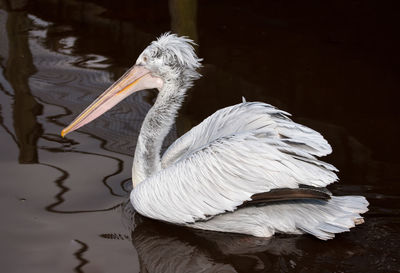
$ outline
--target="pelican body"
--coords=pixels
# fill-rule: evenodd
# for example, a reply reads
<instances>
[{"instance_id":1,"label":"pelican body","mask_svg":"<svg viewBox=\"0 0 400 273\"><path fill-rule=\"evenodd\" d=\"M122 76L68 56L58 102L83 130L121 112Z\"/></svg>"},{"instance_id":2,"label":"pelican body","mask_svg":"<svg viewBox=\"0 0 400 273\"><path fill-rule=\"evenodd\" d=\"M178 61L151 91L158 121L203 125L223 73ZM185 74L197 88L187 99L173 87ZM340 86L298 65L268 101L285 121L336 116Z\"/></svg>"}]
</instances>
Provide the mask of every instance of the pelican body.
<instances>
[{"instance_id":1,"label":"pelican body","mask_svg":"<svg viewBox=\"0 0 400 273\"><path fill-rule=\"evenodd\" d=\"M333 238L335 234L346 231L364 221L360 214L367 211L368 202L363 196L334 196L324 187L338 180L335 167L317 158L331 153L331 147L319 133L290 119L288 113L262 102L244 102L219 110L175 141L161 157L161 146L173 123L187 91L200 76L197 71L201 61L196 55L190 39L166 33L150 44L137 59L136 64L100 96L67 127L62 132L62 136L77 129L98 117L128 96L140 90L156 88L159 92L156 101L146 116L142 125L135 152L132 170L133 189L130 195L132 206L142 215L159 220L195 228L225 232L241 233L262 237L269 237L278 232L295 234L308 233L324 240Z\"/></svg>"}]
</instances>

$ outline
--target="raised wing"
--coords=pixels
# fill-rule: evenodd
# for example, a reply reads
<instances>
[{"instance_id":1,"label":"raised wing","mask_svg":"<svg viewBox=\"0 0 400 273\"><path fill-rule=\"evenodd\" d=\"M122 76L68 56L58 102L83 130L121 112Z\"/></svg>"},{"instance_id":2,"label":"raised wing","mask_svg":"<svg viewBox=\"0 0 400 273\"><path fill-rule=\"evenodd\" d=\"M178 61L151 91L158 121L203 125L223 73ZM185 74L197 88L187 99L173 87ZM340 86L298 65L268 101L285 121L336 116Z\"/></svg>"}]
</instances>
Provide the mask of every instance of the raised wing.
<instances>
[{"instance_id":1,"label":"raised wing","mask_svg":"<svg viewBox=\"0 0 400 273\"><path fill-rule=\"evenodd\" d=\"M239 104L221 109L193 128L174 142L163 155L161 162L163 168L168 167L180 159L188 156L193 152L203 148L212 142L219 138L233 135L245 132L254 131L261 132L266 131L272 139L280 139L284 144L281 149L285 149L290 153L294 153L307 158L315 156L323 156L328 154L332 151L330 146L324 138L317 132L300 124L294 122L288 118L290 114L276 108L268 104L259 102L244 102Z\"/></svg>"},{"instance_id":2,"label":"raised wing","mask_svg":"<svg viewBox=\"0 0 400 273\"><path fill-rule=\"evenodd\" d=\"M320 134L308 128L293 122L281 111L263 103L243 103L219 111L194 128L185 135L166 153L165 158L171 165L141 182L131 193L131 201L138 212L148 217L175 223L192 223L199 220L205 220L227 211L233 211L257 194L281 188L297 188L302 184L317 187L323 187L337 180L334 167L316 159L314 155L321 155L330 152L330 147ZM246 115L244 108L250 109L254 115Z\"/></svg>"}]
</instances>

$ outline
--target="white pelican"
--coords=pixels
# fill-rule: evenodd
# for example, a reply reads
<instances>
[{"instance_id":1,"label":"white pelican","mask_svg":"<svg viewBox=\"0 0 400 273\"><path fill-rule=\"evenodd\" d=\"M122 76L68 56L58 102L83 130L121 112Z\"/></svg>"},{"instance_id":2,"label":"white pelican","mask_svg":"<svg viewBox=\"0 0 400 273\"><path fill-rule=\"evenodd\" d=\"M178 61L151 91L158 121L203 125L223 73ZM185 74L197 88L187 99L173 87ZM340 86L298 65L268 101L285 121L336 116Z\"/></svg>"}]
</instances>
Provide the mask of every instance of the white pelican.
<instances>
[{"instance_id":1,"label":"white pelican","mask_svg":"<svg viewBox=\"0 0 400 273\"><path fill-rule=\"evenodd\" d=\"M202 65L192 46L193 40L167 33L151 43L139 56L135 65L101 95L68 126L62 132L62 136L90 122L136 91L156 88L159 92L154 105L149 111L142 125L135 152L132 171L133 190L130 195L131 204L141 214L151 218L200 229L247 234L262 237L270 237L276 232L297 234L308 233L324 240L333 238L335 234L346 231L364 221L360 214L367 211L368 202L363 196L333 196L329 191L321 189L337 180L335 167L316 158L331 153L331 147L319 133L288 118L289 114L265 103L245 101L218 111L175 141L161 157L160 151L163 140L173 124L186 92L200 75L196 70Z\"/></svg>"}]
</instances>

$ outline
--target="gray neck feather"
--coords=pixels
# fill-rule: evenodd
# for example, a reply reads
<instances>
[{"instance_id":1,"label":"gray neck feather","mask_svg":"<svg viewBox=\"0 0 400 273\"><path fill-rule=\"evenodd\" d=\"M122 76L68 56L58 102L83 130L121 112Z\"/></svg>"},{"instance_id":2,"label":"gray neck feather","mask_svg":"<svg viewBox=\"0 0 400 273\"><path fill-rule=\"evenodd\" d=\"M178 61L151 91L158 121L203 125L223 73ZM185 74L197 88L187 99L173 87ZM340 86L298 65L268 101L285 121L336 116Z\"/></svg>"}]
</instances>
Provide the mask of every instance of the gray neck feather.
<instances>
[{"instance_id":1,"label":"gray neck feather","mask_svg":"<svg viewBox=\"0 0 400 273\"><path fill-rule=\"evenodd\" d=\"M164 138L167 136L175 120L178 111L182 103L187 88L183 87L179 88L172 83L167 82L159 93L155 103L146 116L141 128L136 148L135 153L132 171L132 179L134 187L152 174L161 170L160 153Z\"/></svg>"}]
</instances>

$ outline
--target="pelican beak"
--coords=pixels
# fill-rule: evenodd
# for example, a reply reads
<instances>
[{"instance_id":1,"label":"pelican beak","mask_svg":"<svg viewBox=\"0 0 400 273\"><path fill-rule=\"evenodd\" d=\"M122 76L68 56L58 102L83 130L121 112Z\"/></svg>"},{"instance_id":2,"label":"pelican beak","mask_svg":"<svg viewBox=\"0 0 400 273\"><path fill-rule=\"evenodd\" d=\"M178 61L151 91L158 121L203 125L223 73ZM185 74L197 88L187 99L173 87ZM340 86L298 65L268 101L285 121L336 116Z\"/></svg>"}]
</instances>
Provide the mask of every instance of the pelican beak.
<instances>
[{"instance_id":1,"label":"pelican beak","mask_svg":"<svg viewBox=\"0 0 400 273\"><path fill-rule=\"evenodd\" d=\"M131 94L140 90L157 88L161 89L163 85L163 81L158 77L152 76L149 70L142 66L136 65L129 70L117 81L112 85L91 104L69 125L61 131L61 136L63 137L67 134L78 129L79 128L97 118Z\"/></svg>"}]
</instances>

